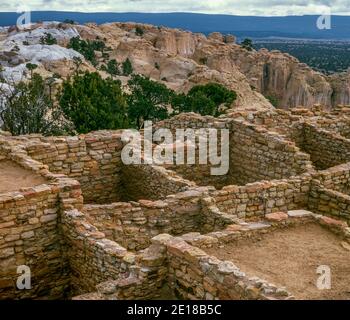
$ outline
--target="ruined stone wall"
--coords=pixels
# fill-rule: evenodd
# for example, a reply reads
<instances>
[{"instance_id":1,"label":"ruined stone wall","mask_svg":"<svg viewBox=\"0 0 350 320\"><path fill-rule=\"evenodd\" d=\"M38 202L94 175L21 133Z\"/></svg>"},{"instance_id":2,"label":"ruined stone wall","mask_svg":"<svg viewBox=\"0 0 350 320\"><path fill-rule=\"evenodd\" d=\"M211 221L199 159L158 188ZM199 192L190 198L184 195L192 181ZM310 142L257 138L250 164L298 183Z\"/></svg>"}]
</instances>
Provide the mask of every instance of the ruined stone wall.
<instances>
[{"instance_id":1,"label":"ruined stone wall","mask_svg":"<svg viewBox=\"0 0 350 320\"><path fill-rule=\"evenodd\" d=\"M184 178L194 182L199 186L213 186L219 189L228 184L229 184L228 179L229 179L228 175L212 175L211 170L212 166L210 164L206 165L200 165L198 164L192 165L186 164L188 165L182 165L168 166L167 168L174 171L179 175Z\"/></svg>"},{"instance_id":2,"label":"ruined stone wall","mask_svg":"<svg viewBox=\"0 0 350 320\"><path fill-rule=\"evenodd\" d=\"M309 209L317 213L328 216L333 216L350 222L350 163L346 163L329 169L324 171L319 171L312 183L308 203Z\"/></svg>"},{"instance_id":3,"label":"ruined stone wall","mask_svg":"<svg viewBox=\"0 0 350 320\"><path fill-rule=\"evenodd\" d=\"M340 136L326 130L317 128L315 125L307 123L300 123L295 129L301 132L303 139L301 143L299 141L299 147L310 155L313 163L317 169L322 170L344 163L350 162L350 141Z\"/></svg>"},{"instance_id":4,"label":"ruined stone wall","mask_svg":"<svg viewBox=\"0 0 350 320\"><path fill-rule=\"evenodd\" d=\"M285 179L290 177L299 175L312 170L312 166L309 155L301 152L294 144L283 139L280 135L271 133L264 128L234 120L232 124L230 140L230 184L246 185L245 184L261 180Z\"/></svg>"},{"instance_id":5,"label":"ruined stone wall","mask_svg":"<svg viewBox=\"0 0 350 320\"><path fill-rule=\"evenodd\" d=\"M324 119L322 118L317 120L317 122L316 122L319 127L332 132L338 133L345 138L349 139L350 137L350 119L339 118L335 117L336 118L328 119Z\"/></svg>"},{"instance_id":6,"label":"ruined stone wall","mask_svg":"<svg viewBox=\"0 0 350 320\"><path fill-rule=\"evenodd\" d=\"M285 288L279 287L262 279L248 275L231 261L224 261L217 257L211 255L206 252L209 247L211 252L217 248L238 241L254 241L261 239L262 235L286 228L310 224L318 224L336 234L342 239L350 239L350 230L344 222L304 211L296 216L294 212L266 215L266 220L260 223L252 222L230 225L224 230L206 234L190 233L177 237L173 237L167 234L162 234L151 239L151 246L139 255L137 259L138 263L134 267L135 272L125 279L104 282L96 286L97 290L74 298L76 300L108 300L125 299L134 300L152 298L168 299L213 300L288 300L296 298ZM168 289L165 297L164 288Z\"/></svg>"},{"instance_id":7,"label":"ruined stone wall","mask_svg":"<svg viewBox=\"0 0 350 320\"><path fill-rule=\"evenodd\" d=\"M87 221L82 213L77 210L65 211L62 216L62 229L67 246L66 253L71 271L71 278L72 294L79 294L94 291L97 284L108 280L113 280L119 277L126 277L130 271L129 268L130 264L134 263L135 256L115 242L105 238L105 235Z\"/></svg>"},{"instance_id":8,"label":"ruined stone wall","mask_svg":"<svg viewBox=\"0 0 350 320\"><path fill-rule=\"evenodd\" d=\"M165 259L164 250L159 250L159 246L150 245L147 249L140 253L133 253L124 248L117 242L107 239L106 235L88 221L83 213L77 210L70 210L63 213L62 221L64 234L65 239L67 243L67 256L71 270L71 295L83 295L80 299L107 299L107 296L116 293L112 298L125 299L151 299L158 296L161 288L166 279L167 268ZM91 295L87 293L96 291L96 288L99 293Z\"/></svg>"},{"instance_id":9,"label":"ruined stone wall","mask_svg":"<svg viewBox=\"0 0 350 320\"><path fill-rule=\"evenodd\" d=\"M312 170L312 164L309 155L301 152L293 143L288 141L282 136L277 133L273 134L263 127L242 120L232 119L217 119L210 117L203 117L191 114L183 114L166 121L159 123L158 127L168 128L172 130L179 128L189 128L200 129L205 128L226 129L230 130L230 140L229 144L230 156L230 162L228 174L220 176L213 176L210 170L213 166L209 163L206 165L191 165L171 166L170 168L187 179L195 181L199 185L212 185L218 188L228 185L236 184L241 185L262 180L283 179L298 175ZM218 150L220 150L220 144L218 144Z\"/></svg>"},{"instance_id":10,"label":"ruined stone wall","mask_svg":"<svg viewBox=\"0 0 350 320\"><path fill-rule=\"evenodd\" d=\"M51 172L63 174L80 181L86 203L92 202L107 203L120 200L120 179L121 161L120 156L123 145L121 142L121 133L117 131L111 131L107 132L101 131L94 133L73 137L55 137L31 139L26 144L26 149L29 155L34 159L48 165Z\"/></svg>"},{"instance_id":11,"label":"ruined stone wall","mask_svg":"<svg viewBox=\"0 0 350 320\"><path fill-rule=\"evenodd\" d=\"M158 125L153 129L162 128L167 128L173 130L174 141L175 143L175 129L194 129L197 135L196 142L196 159L195 164L187 164L187 151L190 145L185 143L184 147L185 153L185 164L176 163L173 165L166 165L165 167L174 171L182 177L188 180L193 181L200 186L213 186L220 188L227 184L228 175L212 175L211 170L214 166L210 163L209 152L208 155L208 160L206 164L199 164L199 152L198 141L199 129L204 129L208 132L206 129L212 128L218 130L217 143L217 154L220 155L221 151L221 140L220 129L229 129L230 125L225 120L207 116L203 116L193 113L184 113L156 124ZM180 142L178 146L182 146Z\"/></svg>"},{"instance_id":12,"label":"ruined stone wall","mask_svg":"<svg viewBox=\"0 0 350 320\"><path fill-rule=\"evenodd\" d=\"M179 296L189 299L205 299L210 300L214 299L227 300L261 300L270 299L275 300L294 299L293 293L261 279L248 275L231 261L224 261L220 259L220 255L212 256L206 253L208 247L212 254L221 248L238 241L252 241L260 239L262 235L286 228L310 224L317 224L336 234L342 239L350 239L350 232L347 224L341 221L309 213L294 216L293 212L267 216L265 221L259 223L253 222L247 222L243 225L231 225L222 231L209 233L204 235L188 234L174 239L170 239L165 242L167 247L170 277L169 278L170 284Z\"/></svg>"},{"instance_id":13,"label":"ruined stone wall","mask_svg":"<svg viewBox=\"0 0 350 320\"><path fill-rule=\"evenodd\" d=\"M303 117L299 115L292 114L293 109L289 110L275 109L274 110L254 111L253 112L245 111L234 112L233 114L230 114L231 117L238 120L243 120L251 123L257 125L261 125L271 130L279 133L288 135L290 126L294 123L300 121Z\"/></svg>"},{"instance_id":14,"label":"ruined stone wall","mask_svg":"<svg viewBox=\"0 0 350 320\"><path fill-rule=\"evenodd\" d=\"M344 220L350 223L350 196L324 187L316 183L312 185L310 193L308 204L309 209L316 213L327 216L335 217L335 218Z\"/></svg>"},{"instance_id":15,"label":"ruined stone wall","mask_svg":"<svg viewBox=\"0 0 350 320\"><path fill-rule=\"evenodd\" d=\"M38 186L29 191L22 193L4 194L0 196L0 260L1 272L0 291L1 297L5 299L46 297L55 298L63 298L65 289L69 286L68 268L63 259L64 248L61 242L58 230L58 220L57 215L58 207L58 193L49 186ZM29 291L25 290L16 290L16 281L19 276L17 273L17 266L26 265L31 268L33 289Z\"/></svg>"},{"instance_id":16,"label":"ruined stone wall","mask_svg":"<svg viewBox=\"0 0 350 320\"><path fill-rule=\"evenodd\" d=\"M120 158L122 146L119 132L97 132L85 136L45 138L36 136L5 138L12 142L8 146L0 139L0 155L47 178L48 184L0 195L0 298L63 298L94 291L98 298L149 299L160 295L162 286L167 282L180 299L256 299L275 298L276 288L270 288L271 297L259 287L259 283L244 276L232 265L209 256L193 243L200 241L210 245L219 234L228 239L237 235L237 227L244 217L263 216L269 213L308 208L316 213L337 217L350 222L350 198L349 193L350 163L319 172L314 171L308 155L301 152L293 142L289 142L279 133L271 133L259 125L237 120L184 115L165 122L170 129L191 127L198 128L230 128L230 173L222 178L225 184L243 184L253 182L243 186L231 185L219 190L209 187L201 188L172 172L158 166L122 166ZM334 140L333 133L318 129L315 125L295 122L288 132L300 146L309 141L312 157L318 157L327 165L347 160L346 150L349 141L338 136ZM219 181L206 174L211 166L179 167L177 171L201 184L215 184ZM31 266L33 291L16 291L14 286L18 276L15 269L19 263ZM335 153L328 144L333 143L344 153ZM139 202L114 202L125 198ZM83 206L82 190L88 203ZM203 237L199 233L213 233Z\"/></svg>"},{"instance_id":17,"label":"ruined stone wall","mask_svg":"<svg viewBox=\"0 0 350 320\"><path fill-rule=\"evenodd\" d=\"M310 182L311 178L307 173L306 175L288 180L258 182L246 185L247 186L228 186L219 191L216 191L211 194L215 201L218 208L222 211L240 217L262 216L268 213L275 212L284 211L303 208L307 205L308 193L310 189Z\"/></svg>"},{"instance_id":18,"label":"ruined stone wall","mask_svg":"<svg viewBox=\"0 0 350 320\"><path fill-rule=\"evenodd\" d=\"M347 194L350 194L350 163L346 163L335 167L333 167L323 171L319 171L315 177L320 183L323 187Z\"/></svg>"},{"instance_id":19,"label":"ruined stone wall","mask_svg":"<svg viewBox=\"0 0 350 320\"><path fill-rule=\"evenodd\" d=\"M123 196L123 201L136 201L141 199L154 200L162 199L169 195L178 193L184 191L190 187L196 186L195 184L185 180L175 174L177 173L167 170L162 167L150 165L123 165L121 173L122 178L121 180Z\"/></svg>"},{"instance_id":20,"label":"ruined stone wall","mask_svg":"<svg viewBox=\"0 0 350 320\"><path fill-rule=\"evenodd\" d=\"M165 233L174 235L178 235L199 230L206 224L206 217L209 213L201 211L203 207L200 199L207 195L207 190L199 188L171 196L162 201L152 201L140 200L139 202L119 203L108 205L89 205L85 206L83 211L90 223L97 227L101 231L111 240L115 241L130 250L139 250L147 248L150 244L150 239L159 234ZM211 222L213 230L215 222Z\"/></svg>"},{"instance_id":21,"label":"ruined stone wall","mask_svg":"<svg viewBox=\"0 0 350 320\"><path fill-rule=\"evenodd\" d=\"M27 169L42 175L48 180L47 184L29 188L24 188L19 191L0 194L0 294L2 299L13 299L36 298L59 299L66 297L70 286L69 267L65 255L66 248L62 236L60 226L60 210L67 208L81 207L82 203L81 191L78 183L74 180L56 177L52 175L39 163L28 158L22 153L7 153L6 157ZM31 290L17 290L16 283L18 276L16 268L23 265L29 266L31 274Z\"/></svg>"},{"instance_id":22,"label":"ruined stone wall","mask_svg":"<svg viewBox=\"0 0 350 320\"><path fill-rule=\"evenodd\" d=\"M183 240L177 239L169 239L166 243L169 267L169 284L176 296L182 299L199 300L212 300L217 299L221 300L266 299L270 297L278 298L278 288L271 286L258 286L259 279L250 279L235 266L232 262L226 261L222 261L208 254L202 250L189 244ZM287 292L284 297L280 296L279 299L286 299L289 295Z\"/></svg>"}]
</instances>

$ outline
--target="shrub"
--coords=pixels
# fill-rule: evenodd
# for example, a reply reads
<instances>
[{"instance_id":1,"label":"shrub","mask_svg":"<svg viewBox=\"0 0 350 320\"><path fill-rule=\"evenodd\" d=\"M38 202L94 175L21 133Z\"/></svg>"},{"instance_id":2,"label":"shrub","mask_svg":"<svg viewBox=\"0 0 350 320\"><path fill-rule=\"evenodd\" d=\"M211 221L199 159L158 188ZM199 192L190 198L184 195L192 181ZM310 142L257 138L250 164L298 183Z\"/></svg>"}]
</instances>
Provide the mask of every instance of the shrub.
<instances>
[{"instance_id":1,"label":"shrub","mask_svg":"<svg viewBox=\"0 0 350 320\"><path fill-rule=\"evenodd\" d=\"M30 63L28 63L27 62L26 67L30 72L31 76L32 79L33 77L33 71L38 68L38 65Z\"/></svg>"},{"instance_id":2,"label":"shrub","mask_svg":"<svg viewBox=\"0 0 350 320\"><path fill-rule=\"evenodd\" d=\"M199 59L200 64L205 65L208 63L208 59L205 57Z\"/></svg>"},{"instance_id":3,"label":"shrub","mask_svg":"<svg viewBox=\"0 0 350 320\"><path fill-rule=\"evenodd\" d=\"M74 37L70 39L70 44L69 42L68 48L71 48L76 51L82 54L85 58L85 59L89 61L95 66L97 65L96 54L95 56L95 51L100 51L103 53L106 47L104 42L100 40L86 41L78 37Z\"/></svg>"},{"instance_id":4,"label":"shrub","mask_svg":"<svg viewBox=\"0 0 350 320\"><path fill-rule=\"evenodd\" d=\"M75 25L75 21L70 19L65 19L63 22L66 24L70 24Z\"/></svg>"},{"instance_id":5,"label":"shrub","mask_svg":"<svg viewBox=\"0 0 350 320\"><path fill-rule=\"evenodd\" d=\"M142 127L144 121L149 120L154 120L156 121L166 119L168 116L168 109L172 98L175 93L164 85L160 83L153 81L146 77L139 75L133 75L131 80L128 81L129 88L132 93L128 96L128 112L130 121L138 128Z\"/></svg>"},{"instance_id":6,"label":"shrub","mask_svg":"<svg viewBox=\"0 0 350 320\"><path fill-rule=\"evenodd\" d=\"M268 100L269 100L269 101L276 109L279 105L279 101L278 98L273 95L268 95L264 97Z\"/></svg>"},{"instance_id":7,"label":"shrub","mask_svg":"<svg viewBox=\"0 0 350 320\"><path fill-rule=\"evenodd\" d=\"M253 49L253 43L251 39L247 38L243 40L241 44L241 46L245 49L249 51L252 51Z\"/></svg>"},{"instance_id":8,"label":"shrub","mask_svg":"<svg viewBox=\"0 0 350 320\"><path fill-rule=\"evenodd\" d=\"M122 67L123 75L126 76L128 76L132 74L133 72L133 67L131 62L129 58L128 58L123 62Z\"/></svg>"},{"instance_id":9,"label":"shrub","mask_svg":"<svg viewBox=\"0 0 350 320\"><path fill-rule=\"evenodd\" d=\"M57 44L57 39L52 36L53 35L49 33L45 33L45 36L41 37L40 39L40 43L43 44L48 45L52 45Z\"/></svg>"},{"instance_id":10,"label":"shrub","mask_svg":"<svg viewBox=\"0 0 350 320\"><path fill-rule=\"evenodd\" d=\"M112 76L120 75L119 63L114 59L112 60L110 60L107 64L106 71Z\"/></svg>"},{"instance_id":11,"label":"shrub","mask_svg":"<svg viewBox=\"0 0 350 320\"><path fill-rule=\"evenodd\" d=\"M60 107L55 105L47 92L47 88L43 79L40 75L34 74L32 78L29 82L11 83L6 83L6 91L4 85L0 85L0 105L2 105L0 116L3 123L2 129L10 132L14 135L20 135L36 133L46 135L59 135L73 132L73 126L66 120Z\"/></svg>"},{"instance_id":12,"label":"shrub","mask_svg":"<svg viewBox=\"0 0 350 320\"><path fill-rule=\"evenodd\" d=\"M207 115L218 116L224 112L219 108L222 106L229 107L234 101L238 97L234 91L228 89L222 85L215 83L209 83L205 85L199 85L195 86L189 91L187 95L182 94L175 96L172 100L172 106L175 114L183 112L194 112L198 113L202 115Z\"/></svg>"},{"instance_id":13,"label":"shrub","mask_svg":"<svg viewBox=\"0 0 350 320\"><path fill-rule=\"evenodd\" d=\"M137 34L135 35L142 36L144 35L144 30L139 26L136 26L135 32Z\"/></svg>"},{"instance_id":14,"label":"shrub","mask_svg":"<svg viewBox=\"0 0 350 320\"><path fill-rule=\"evenodd\" d=\"M121 89L121 83L110 78L104 79L97 73L92 73L86 72L83 74L77 74L71 79L66 80L63 84L62 90L59 99L59 103L67 118L71 120L79 133L87 133L94 130L127 128L128 124L127 113L127 108L125 99Z\"/></svg>"}]
</instances>

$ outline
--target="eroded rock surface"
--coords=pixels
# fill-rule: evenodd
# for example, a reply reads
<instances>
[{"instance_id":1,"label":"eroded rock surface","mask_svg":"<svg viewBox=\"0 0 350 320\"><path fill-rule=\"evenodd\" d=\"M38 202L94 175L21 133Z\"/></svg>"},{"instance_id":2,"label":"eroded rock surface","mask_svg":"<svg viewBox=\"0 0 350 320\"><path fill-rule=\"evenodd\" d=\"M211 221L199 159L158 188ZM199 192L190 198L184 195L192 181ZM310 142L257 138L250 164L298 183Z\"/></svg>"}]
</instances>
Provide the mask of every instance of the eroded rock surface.
<instances>
[{"instance_id":1,"label":"eroded rock surface","mask_svg":"<svg viewBox=\"0 0 350 320\"><path fill-rule=\"evenodd\" d=\"M136 73L141 73L165 84L176 91L186 92L194 85L213 81L221 83L237 92L238 98L231 108L252 109L273 109L272 105L265 97L274 99L280 108L307 107L319 104L329 107L350 104L350 96L349 73L337 74L329 77L315 71L288 54L265 49L248 51L237 45L235 37L214 32L207 37L202 34L175 29L130 23L110 23L99 25L91 23L84 25L69 25L61 23L44 23L31 26L31 30L20 31L15 28L0 28L0 62L5 70L5 75L9 76L14 72L18 74L17 78L23 77L25 64L30 62L39 64L41 72L58 73L65 77L74 72L73 57L81 57L78 53L66 48L70 38L78 36L86 40L102 39L111 50L109 58L121 62L129 57ZM46 33L51 33L59 43L53 46L41 45L39 40ZM89 62L84 61L82 68L89 70L96 70ZM136 25L143 29L143 35L136 35ZM126 79L121 77L122 82L126 83Z\"/></svg>"}]
</instances>

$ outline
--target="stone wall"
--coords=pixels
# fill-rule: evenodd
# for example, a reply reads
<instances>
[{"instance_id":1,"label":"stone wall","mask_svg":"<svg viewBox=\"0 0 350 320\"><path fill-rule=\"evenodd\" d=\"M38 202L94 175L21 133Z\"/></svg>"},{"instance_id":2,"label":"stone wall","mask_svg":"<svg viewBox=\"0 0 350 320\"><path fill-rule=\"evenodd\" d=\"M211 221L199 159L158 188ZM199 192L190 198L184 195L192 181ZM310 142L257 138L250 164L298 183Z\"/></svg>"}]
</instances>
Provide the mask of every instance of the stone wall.
<instances>
[{"instance_id":1,"label":"stone wall","mask_svg":"<svg viewBox=\"0 0 350 320\"><path fill-rule=\"evenodd\" d=\"M308 206L311 211L328 216L332 216L350 222L350 163L342 164L317 173L311 183L308 201Z\"/></svg>"},{"instance_id":2,"label":"stone wall","mask_svg":"<svg viewBox=\"0 0 350 320\"><path fill-rule=\"evenodd\" d=\"M279 133L269 132L253 120L249 123L244 119L217 119L190 114L178 116L162 123L169 128L226 128L230 130L230 171L226 176L217 178L208 175L211 166L180 166L174 170L199 184L212 184L222 190L209 187L201 187L162 167L143 165L123 166L120 159L122 145L119 132L99 132L77 137L58 137L46 138L38 136L16 137L0 137L0 159L5 158L44 177L48 182L44 185L0 195L0 298L65 298L82 293L81 298L112 299L149 299L161 297L164 284L170 286L170 291L185 299L283 299L291 297L274 286L259 287L260 281L248 278L232 264L209 256L202 249L224 239L229 240L237 236L237 229L245 217L266 216L270 213L306 208L325 216L333 216L350 222L350 198L349 194L350 164L346 163L320 172L315 171L308 155L295 146L295 142L309 151L313 160L321 161L320 166L328 167L339 162L348 162L348 140L331 132L319 129L316 124L304 123L279 112L274 120L285 118L287 137ZM15 291L16 265L28 265L32 271L33 291ZM331 142L342 152L334 152ZM263 116L264 122L268 121L268 116ZM116 202L125 199L130 202Z\"/></svg>"},{"instance_id":3,"label":"stone wall","mask_svg":"<svg viewBox=\"0 0 350 320\"><path fill-rule=\"evenodd\" d=\"M279 294L281 291L271 285L261 286L260 279L249 278L235 266L232 262L226 261L221 261L214 257L209 255L204 251L191 245L185 241L178 238L173 239L161 240L166 246L169 266L169 285L175 293L175 295L181 299L198 300L212 300L216 299L223 300L256 300L272 298L275 299L287 299L290 295L283 290L284 296ZM157 242L157 239L152 240Z\"/></svg>"},{"instance_id":4,"label":"stone wall","mask_svg":"<svg viewBox=\"0 0 350 320\"><path fill-rule=\"evenodd\" d=\"M147 248L150 244L150 239L155 236L164 233L175 235L180 235L186 233L205 229L211 231L231 221L224 216L220 215L220 212L214 212L210 202L207 206L201 199L208 197L208 190L205 188L198 188L168 197L161 201L151 201L141 200L138 202L118 203L107 205L86 205L83 210L87 220L105 234L108 239L115 241L130 250L136 251Z\"/></svg>"},{"instance_id":5,"label":"stone wall","mask_svg":"<svg viewBox=\"0 0 350 320\"><path fill-rule=\"evenodd\" d=\"M338 166L333 167L323 171L319 171L315 177L316 181L317 179L323 187L347 194L350 194L350 163L346 163Z\"/></svg>"},{"instance_id":6,"label":"stone wall","mask_svg":"<svg viewBox=\"0 0 350 320\"><path fill-rule=\"evenodd\" d=\"M262 216L269 213L303 208L307 205L308 195L310 188L311 175L307 174L289 180L269 181L252 183L245 186L228 186L219 191L211 193L212 197L215 199L216 205L220 210L229 214L236 215L241 218L245 217Z\"/></svg>"},{"instance_id":7,"label":"stone wall","mask_svg":"<svg viewBox=\"0 0 350 320\"><path fill-rule=\"evenodd\" d=\"M195 164L191 164L187 163L187 153L191 145L191 144L185 142L184 146L181 142L178 142L178 147L183 145L185 152L185 164L181 163L176 163L173 165L165 165L166 168L174 171L182 177L188 180L193 181L200 186L214 186L217 188L221 188L227 184L228 174L215 176L211 174L211 169L214 167L210 162L209 156L206 164L199 164L199 148L198 143L199 139L198 137L202 134L206 134L209 142L208 128L218 129L217 142L218 140L217 149L217 154L220 155L221 149L221 129L229 129L230 125L226 120L220 118L220 119L208 116L203 116L193 113L185 113L158 123L154 129L155 130L159 128L167 128L172 130L175 143L175 129L194 129L196 136L195 155L196 159ZM175 146L169 146L172 148L175 150Z\"/></svg>"},{"instance_id":8,"label":"stone wall","mask_svg":"<svg viewBox=\"0 0 350 320\"><path fill-rule=\"evenodd\" d=\"M81 192L79 183L70 179L56 176L49 173L46 167L39 163L30 159L19 150L10 153L6 148L2 150L2 157L13 161L26 169L41 175L47 180L47 184L29 188L24 188L19 191L0 194L0 294L2 299L18 299L31 298L61 299L66 297L70 286L69 267L65 255L66 248L62 238L60 226L60 211L66 208L81 208L82 204ZM18 290L15 283L20 275L16 268L23 265L30 267L32 290Z\"/></svg>"},{"instance_id":9,"label":"stone wall","mask_svg":"<svg viewBox=\"0 0 350 320\"><path fill-rule=\"evenodd\" d=\"M299 147L310 155L313 163L318 170L322 170L345 163L350 162L350 140L328 131L318 128L315 125L304 122L295 127L295 130L299 130L303 138L301 142L299 140Z\"/></svg>"},{"instance_id":10,"label":"stone wall","mask_svg":"<svg viewBox=\"0 0 350 320\"><path fill-rule=\"evenodd\" d=\"M338 133L345 138L349 139L350 137L350 119L342 119L336 118L334 119L321 119L317 121L317 124L322 128L328 131L334 132Z\"/></svg>"},{"instance_id":11,"label":"stone wall","mask_svg":"<svg viewBox=\"0 0 350 320\"><path fill-rule=\"evenodd\" d=\"M71 280L72 294L79 294L94 291L97 284L108 280L113 280L120 277L127 277L130 272L129 266L135 262L135 255L130 253L124 248L115 242L105 238L105 235L94 226L88 223L83 214L77 210L70 211L65 211L62 216L62 228L67 248L66 253L71 272L70 276Z\"/></svg>"},{"instance_id":12,"label":"stone wall","mask_svg":"<svg viewBox=\"0 0 350 320\"><path fill-rule=\"evenodd\" d=\"M234 120L232 123L230 142L230 184L246 185L245 184L261 180L285 179L290 177L299 175L312 170L312 164L310 161L310 156L300 151L293 143L286 140L278 134L274 134L267 131L267 129L247 123Z\"/></svg>"},{"instance_id":13,"label":"stone wall","mask_svg":"<svg viewBox=\"0 0 350 320\"><path fill-rule=\"evenodd\" d=\"M189 113L180 115L171 119L159 123L157 127L164 128L168 128L174 131L178 128L187 128L200 129L204 128L227 129L230 131L230 140L229 144L230 160L229 171L226 175L220 176L212 176L210 170L212 167L210 163L206 165L190 165L170 166L169 168L175 171L183 177L189 180L195 181L199 185L211 185L220 189L226 185L243 185L253 182L263 180L283 179L309 172L313 170L312 164L310 160L310 156L300 151L293 142L288 141L285 137L277 133L272 133L263 127L255 124L250 123L244 120L206 117L203 117ZM220 143L217 148L220 150Z\"/></svg>"},{"instance_id":14,"label":"stone wall","mask_svg":"<svg viewBox=\"0 0 350 320\"><path fill-rule=\"evenodd\" d=\"M101 131L100 132L72 137L52 137L46 138L40 137L28 140L26 144L26 149L29 155L34 159L48 165L51 172L63 174L75 179L79 181L84 195L84 199L85 203L97 202L98 203L108 203L120 200L120 179L121 161L120 156L123 145L121 141L121 133L118 131L111 131L107 132Z\"/></svg>"},{"instance_id":15,"label":"stone wall","mask_svg":"<svg viewBox=\"0 0 350 320\"><path fill-rule=\"evenodd\" d=\"M311 189L308 205L309 210L322 215L334 217L344 220L350 223L350 196L330 189L325 188L320 185L314 184Z\"/></svg>"},{"instance_id":16,"label":"stone wall","mask_svg":"<svg viewBox=\"0 0 350 320\"><path fill-rule=\"evenodd\" d=\"M121 180L123 196L123 200L136 201L141 199L154 200L162 199L169 195L178 193L186 190L191 187L195 186L194 182L187 181L176 175L176 173L159 166L149 165L123 165L121 173Z\"/></svg>"},{"instance_id":17,"label":"stone wall","mask_svg":"<svg viewBox=\"0 0 350 320\"><path fill-rule=\"evenodd\" d=\"M138 263L134 266L134 272L124 279L104 282L96 286L96 291L76 297L75 300L109 300L122 299L135 300L148 298L202 300L290 300L296 298L284 288L277 286L257 277L253 277L246 274L230 261L224 261L205 252L209 248L214 249L236 241L255 241L265 234L286 228L309 224L318 224L336 234L342 239L346 241L350 238L350 230L344 222L305 211L293 211L291 212L266 215L266 220L260 223L252 222L230 225L224 230L203 235L198 232L186 234L179 237L173 237L167 234L158 235L151 240L151 246L147 249L136 259ZM164 296L164 287L168 290Z\"/></svg>"}]
</instances>

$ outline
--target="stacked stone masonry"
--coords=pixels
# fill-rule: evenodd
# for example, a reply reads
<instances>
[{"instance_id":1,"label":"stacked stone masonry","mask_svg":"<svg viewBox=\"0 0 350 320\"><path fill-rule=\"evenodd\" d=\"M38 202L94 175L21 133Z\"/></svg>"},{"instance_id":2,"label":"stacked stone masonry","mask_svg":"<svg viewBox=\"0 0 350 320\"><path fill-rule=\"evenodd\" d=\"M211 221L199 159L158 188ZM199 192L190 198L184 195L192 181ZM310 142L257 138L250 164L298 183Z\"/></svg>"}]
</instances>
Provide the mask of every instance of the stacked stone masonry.
<instances>
[{"instance_id":1,"label":"stacked stone masonry","mask_svg":"<svg viewBox=\"0 0 350 320\"><path fill-rule=\"evenodd\" d=\"M101 131L75 137L9 136L0 134L0 161L10 161L43 178L46 183L0 194L0 299L70 299L149 299L169 297L184 299L293 299L293 292L260 279L249 277L231 262L221 260L206 253L205 248L280 228L279 223L265 221L271 214L284 217L290 210L306 209L315 213L299 219L293 216L283 220L283 225L303 224L310 220L331 229L344 241L349 242L350 204L350 159L348 134L349 114L345 108L328 112L319 107L309 110L297 109L289 111L249 112L226 115L219 118L203 117L193 114L184 114L157 124L156 128L228 129L230 134L229 153L230 169L225 176L210 176L211 165L124 165L121 160L123 145L120 131ZM21 265L29 266L32 273L32 290L20 290L16 289L17 269Z\"/></svg>"}]
</instances>

